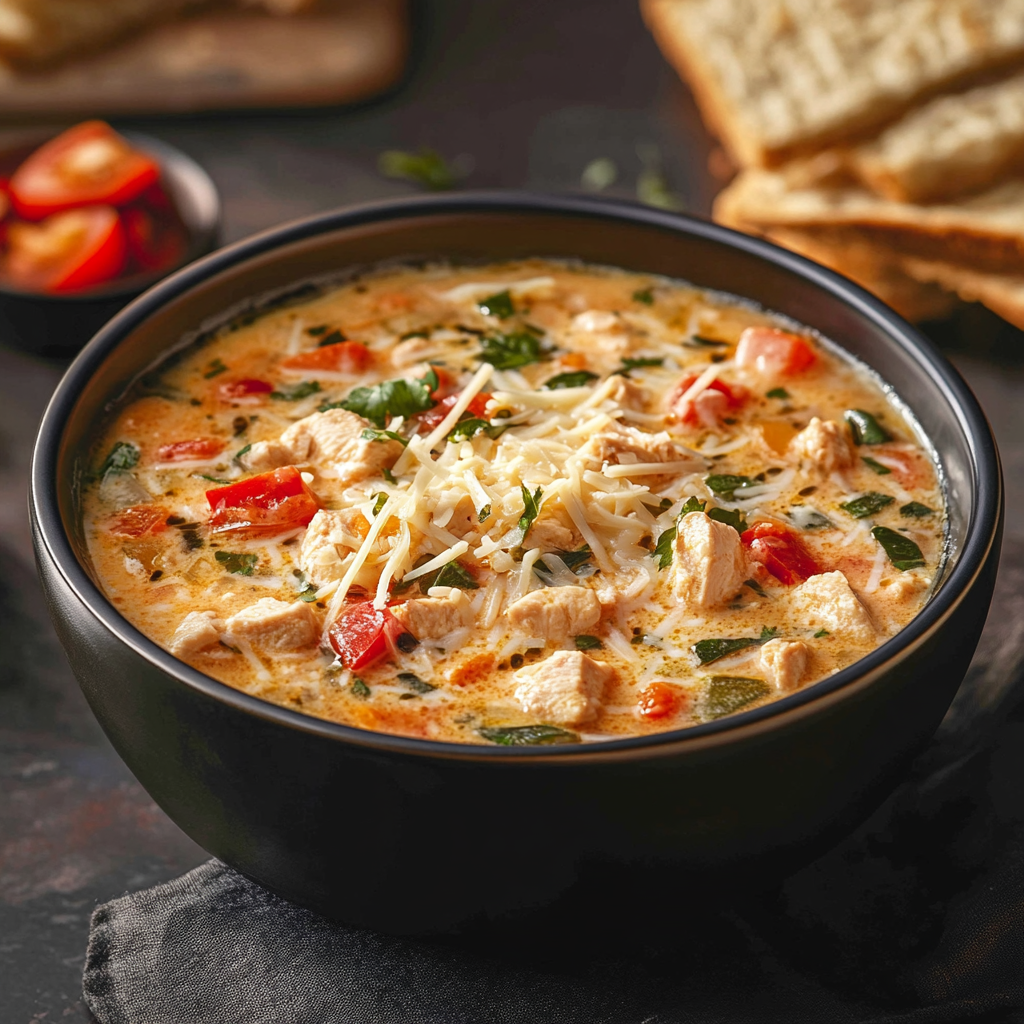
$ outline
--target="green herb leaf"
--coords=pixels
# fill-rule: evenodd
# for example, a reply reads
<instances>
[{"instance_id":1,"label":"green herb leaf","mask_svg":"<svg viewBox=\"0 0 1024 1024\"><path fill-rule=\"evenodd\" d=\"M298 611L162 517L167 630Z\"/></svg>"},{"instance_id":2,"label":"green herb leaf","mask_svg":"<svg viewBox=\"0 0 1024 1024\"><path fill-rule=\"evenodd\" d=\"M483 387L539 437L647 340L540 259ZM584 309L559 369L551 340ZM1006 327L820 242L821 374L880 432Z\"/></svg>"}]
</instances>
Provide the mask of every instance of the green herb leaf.
<instances>
[{"instance_id":1,"label":"green herb leaf","mask_svg":"<svg viewBox=\"0 0 1024 1024\"><path fill-rule=\"evenodd\" d=\"M414 338L421 338L426 339L430 337L431 333L430 329L418 329L416 330L411 330L401 335L399 340L408 340Z\"/></svg>"},{"instance_id":2,"label":"green herb leaf","mask_svg":"<svg viewBox=\"0 0 1024 1024\"><path fill-rule=\"evenodd\" d=\"M592 553L588 545L584 544L578 551L556 551L551 554L561 559L565 566L577 576L585 578L593 574L597 569L590 560ZM541 558L534 563L533 571L542 581L549 585L553 582L553 576L549 567Z\"/></svg>"},{"instance_id":3,"label":"green herb leaf","mask_svg":"<svg viewBox=\"0 0 1024 1024\"><path fill-rule=\"evenodd\" d=\"M878 462L878 461L870 457L864 456L861 460L878 475L888 475L892 472L891 469Z\"/></svg>"},{"instance_id":4,"label":"green herb leaf","mask_svg":"<svg viewBox=\"0 0 1024 1024\"><path fill-rule=\"evenodd\" d=\"M325 325L319 325L306 328L306 333L315 337L325 334L328 330L328 325L324 324Z\"/></svg>"},{"instance_id":5,"label":"green herb leaf","mask_svg":"<svg viewBox=\"0 0 1024 1024\"><path fill-rule=\"evenodd\" d=\"M764 626L758 638L710 639L700 641L693 645L692 649L702 664L709 664L724 657L753 646L759 646L774 638L778 635L778 631Z\"/></svg>"},{"instance_id":6,"label":"green herb leaf","mask_svg":"<svg viewBox=\"0 0 1024 1024\"><path fill-rule=\"evenodd\" d=\"M844 416L851 429L855 445L871 445L884 443L891 440L891 436L879 423L875 416L868 412L858 409L850 409L845 412Z\"/></svg>"},{"instance_id":7,"label":"green herb leaf","mask_svg":"<svg viewBox=\"0 0 1024 1024\"><path fill-rule=\"evenodd\" d=\"M485 315L493 316L499 319L505 319L513 315L515 311L510 293L507 289L484 299L477 303L479 309Z\"/></svg>"},{"instance_id":8,"label":"green herb leaf","mask_svg":"<svg viewBox=\"0 0 1024 1024\"><path fill-rule=\"evenodd\" d=\"M469 439L482 432L486 434L493 439L500 437L509 427L506 425L492 424L487 420L472 417L468 417L457 422L446 439L452 442Z\"/></svg>"},{"instance_id":9,"label":"green herb leaf","mask_svg":"<svg viewBox=\"0 0 1024 1024\"><path fill-rule=\"evenodd\" d=\"M420 184L433 191L449 190L455 186L457 179L455 171L437 152L429 148L421 148L418 153L395 150L388 150L381 153L378 159L378 168L381 174L389 178L409 180Z\"/></svg>"},{"instance_id":10,"label":"green herb leaf","mask_svg":"<svg viewBox=\"0 0 1024 1024\"><path fill-rule=\"evenodd\" d=\"M803 506L792 506L787 515L800 529L809 530L829 528L834 525L828 517L814 509Z\"/></svg>"},{"instance_id":11,"label":"green herb leaf","mask_svg":"<svg viewBox=\"0 0 1024 1024\"><path fill-rule=\"evenodd\" d=\"M575 636L574 641L577 650L586 651L584 650L600 649L604 646L598 637L584 634Z\"/></svg>"},{"instance_id":12,"label":"green herb leaf","mask_svg":"<svg viewBox=\"0 0 1024 1024\"><path fill-rule=\"evenodd\" d=\"M204 379L210 379L228 370L228 368L220 358L214 358L208 365L206 370L203 375Z\"/></svg>"},{"instance_id":13,"label":"green herb leaf","mask_svg":"<svg viewBox=\"0 0 1024 1024\"><path fill-rule=\"evenodd\" d=\"M814 634L814 638L820 638L831 635L829 631L824 629L820 629Z\"/></svg>"},{"instance_id":14,"label":"green herb leaf","mask_svg":"<svg viewBox=\"0 0 1024 1024\"><path fill-rule=\"evenodd\" d=\"M408 417L431 408L436 404L431 394L431 390L425 381L398 379L383 382L373 386L356 388L343 400L334 405L364 417L380 429L384 428L389 417L398 416Z\"/></svg>"},{"instance_id":15,"label":"green herb leaf","mask_svg":"<svg viewBox=\"0 0 1024 1024\"><path fill-rule=\"evenodd\" d=\"M784 400L790 398L790 394L782 387L777 387L770 390L766 393L766 397L768 398Z\"/></svg>"},{"instance_id":16,"label":"green herb leaf","mask_svg":"<svg viewBox=\"0 0 1024 1024\"><path fill-rule=\"evenodd\" d=\"M905 517L920 518L935 514L933 509L915 501L913 501L899 508L900 515Z\"/></svg>"},{"instance_id":17,"label":"green herb leaf","mask_svg":"<svg viewBox=\"0 0 1024 1024\"><path fill-rule=\"evenodd\" d=\"M895 500L892 496L876 492L867 492L859 497L840 504L841 508L854 518L860 519L876 514Z\"/></svg>"},{"instance_id":18,"label":"green herb leaf","mask_svg":"<svg viewBox=\"0 0 1024 1024\"><path fill-rule=\"evenodd\" d=\"M488 335L481 339L481 350L477 357L482 361L490 363L496 368L501 370L517 368L535 363L542 359L541 341L533 334L522 331L509 334Z\"/></svg>"},{"instance_id":19,"label":"green herb leaf","mask_svg":"<svg viewBox=\"0 0 1024 1024\"><path fill-rule=\"evenodd\" d=\"M233 458L237 461L239 459L250 451L252 447L251 443L244 446L236 452Z\"/></svg>"},{"instance_id":20,"label":"green herb leaf","mask_svg":"<svg viewBox=\"0 0 1024 1024\"><path fill-rule=\"evenodd\" d=\"M270 393L270 397L275 400L290 401L297 401L320 392L320 383L314 380L300 382L291 386L281 385L275 390Z\"/></svg>"},{"instance_id":21,"label":"green herb leaf","mask_svg":"<svg viewBox=\"0 0 1024 1024\"><path fill-rule=\"evenodd\" d=\"M391 484L396 484L397 480L392 471L386 467L381 467L381 474L385 481Z\"/></svg>"},{"instance_id":22,"label":"green herb leaf","mask_svg":"<svg viewBox=\"0 0 1024 1024\"><path fill-rule=\"evenodd\" d=\"M732 713L766 696L771 692L771 688L767 682L761 679L726 676L712 676L700 705L700 716L706 720L713 720Z\"/></svg>"},{"instance_id":23,"label":"green herb leaf","mask_svg":"<svg viewBox=\"0 0 1024 1024\"><path fill-rule=\"evenodd\" d=\"M706 501L701 500L694 496L690 496L683 505L679 514L680 517L686 514L697 511L704 511L706 505Z\"/></svg>"},{"instance_id":24,"label":"green herb leaf","mask_svg":"<svg viewBox=\"0 0 1024 1024\"><path fill-rule=\"evenodd\" d=\"M766 593L759 583L752 579L747 579L743 585L749 588L761 597L767 597Z\"/></svg>"},{"instance_id":25,"label":"green herb leaf","mask_svg":"<svg viewBox=\"0 0 1024 1024\"><path fill-rule=\"evenodd\" d=\"M524 513L520 518L517 525L523 532L523 540L525 540L531 526L539 514L540 504L543 495L542 488L538 486L532 496L525 485L521 484L521 491L524 503Z\"/></svg>"},{"instance_id":26,"label":"green herb leaf","mask_svg":"<svg viewBox=\"0 0 1024 1024\"><path fill-rule=\"evenodd\" d=\"M292 572L296 580L299 588L297 592L299 599L307 603L311 603L316 601L316 594L317 588L309 583L304 572L296 569Z\"/></svg>"},{"instance_id":27,"label":"green herb leaf","mask_svg":"<svg viewBox=\"0 0 1024 1024\"><path fill-rule=\"evenodd\" d=\"M422 381L432 393L436 392L439 388L439 378L435 368L431 366L422 379Z\"/></svg>"},{"instance_id":28,"label":"green herb leaf","mask_svg":"<svg viewBox=\"0 0 1024 1024\"><path fill-rule=\"evenodd\" d=\"M674 544L677 533L677 528L673 526L663 532L660 536L654 549L650 555L658 560L659 570L663 570L671 565L674 553Z\"/></svg>"},{"instance_id":29,"label":"green herb leaf","mask_svg":"<svg viewBox=\"0 0 1024 1024\"><path fill-rule=\"evenodd\" d=\"M346 336L340 331L335 329L321 339L318 343L318 348L326 347L341 343L347 340Z\"/></svg>"},{"instance_id":30,"label":"green herb leaf","mask_svg":"<svg viewBox=\"0 0 1024 1024\"><path fill-rule=\"evenodd\" d=\"M891 563L898 569L902 571L924 566L926 563L920 548L912 539L902 534L883 526L877 526L872 529L872 534L885 551Z\"/></svg>"},{"instance_id":31,"label":"green herb leaf","mask_svg":"<svg viewBox=\"0 0 1024 1024\"><path fill-rule=\"evenodd\" d=\"M747 476L731 474L713 474L705 478L705 483L711 491L728 501L734 500L734 491L757 486L760 482Z\"/></svg>"},{"instance_id":32,"label":"green herb leaf","mask_svg":"<svg viewBox=\"0 0 1024 1024\"><path fill-rule=\"evenodd\" d=\"M389 430L379 430L372 428L364 428L360 435L363 440L385 443L389 441L395 441L399 443L404 447L408 445L408 440L397 433Z\"/></svg>"},{"instance_id":33,"label":"green herb leaf","mask_svg":"<svg viewBox=\"0 0 1024 1024\"><path fill-rule=\"evenodd\" d=\"M587 370L581 370L558 374L543 383L542 388L550 390L581 387L585 386L592 381L599 379L599 375Z\"/></svg>"},{"instance_id":34,"label":"green herb leaf","mask_svg":"<svg viewBox=\"0 0 1024 1024\"><path fill-rule=\"evenodd\" d=\"M483 505L478 513L478 522L482 523L489 519L492 513L492 509L490 504Z\"/></svg>"},{"instance_id":35,"label":"green herb leaf","mask_svg":"<svg viewBox=\"0 0 1024 1024\"><path fill-rule=\"evenodd\" d=\"M396 675L399 682L420 694L426 694L438 688L434 685L423 680L415 674L408 672L401 672Z\"/></svg>"},{"instance_id":36,"label":"green herb leaf","mask_svg":"<svg viewBox=\"0 0 1024 1024\"><path fill-rule=\"evenodd\" d=\"M653 291L651 287L647 287L633 292L632 297L633 301L648 305L652 305L654 301Z\"/></svg>"},{"instance_id":37,"label":"green herb leaf","mask_svg":"<svg viewBox=\"0 0 1024 1024\"><path fill-rule=\"evenodd\" d=\"M369 697L371 693L369 686L359 677L353 677L350 688L351 695L364 699Z\"/></svg>"},{"instance_id":38,"label":"green herb leaf","mask_svg":"<svg viewBox=\"0 0 1024 1024\"><path fill-rule=\"evenodd\" d=\"M116 474L128 472L138 464L140 457L140 450L134 443L120 441L115 443L98 470L97 477L102 478L109 474Z\"/></svg>"},{"instance_id":39,"label":"green herb leaf","mask_svg":"<svg viewBox=\"0 0 1024 1024\"><path fill-rule=\"evenodd\" d=\"M431 586L451 587L466 590L478 589L479 585L469 571L457 560L452 560L441 568L432 582Z\"/></svg>"},{"instance_id":40,"label":"green herb leaf","mask_svg":"<svg viewBox=\"0 0 1024 1024\"><path fill-rule=\"evenodd\" d=\"M231 481L223 478L219 478L211 475L199 473L194 473L193 477L201 479L221 485L229 485Z\"/></svg>"},{"instance_id":41,"label":"green herb leaf","mask_svg":"<svg viewBox=\"0 0 1024 1024\"><path fill-rule=\"evenodd\" d=\"M246 576L252 576L259 559L258 554L240 553L235 553L219 550L215 554L215 559L230 573Z\"/></svg>"},{"instance_id":42,"label":"green herb leaf","mask_svg":"<svg viewBox=\"0 0 1024 1024\"><path fill-rule=\"evenodd\" d=\"M382 511L388 499L388 495L383 492L378 492L375 496L374 504L372 508L372 514L374 518Z\"/></svg>"},{"instance_id":43,"label":"green herb leaf","mask_svg":"<svg viewBox=\"0 0 1024 1024\"><path fill-rule=\"evenodd\" d=\"M707 513L708 517L715 521L723 523L731 527L741 534L746 530L747 526L745 517L741 511L737 509L728 509L716 507L711 509Z\"/></svg>"},{"instance_id":44,"label":"green herb leaf","mask_svg":"<svg viewBox=\"0 0 1024 1024\"><path fill-rule=\"evenodd\" d=\"M664 357L623 357L621 361L620 367L613 371L613 375L628 375L630 371L640 368L653 367L660 367L664 365Z\"/></svg>"},{"instance_id":45,"label":"green herb leaf","mask_svg":"<svg viewBox=\"0 0 1024 1024\"><path fill-rule=\"evenodd\" d=\"M706 348L711 347L718 348L729 347L729 342L717 339L713 339L698 335L693 335L683 342L684 347L697 348Z\"/></svg>"},{"instance_id":46,"label":"green herb leaf","mask_svg":"<svg viewBox=\"0 0 1024 1024\"><path fill-rule=\"evenodd\" d=\"M575 733L555 726L539 724L535 725L486 727L478 730L479 735L493 743L505 746L562 744L580 742L579 736Z\"/></svg>"}]
</instances>

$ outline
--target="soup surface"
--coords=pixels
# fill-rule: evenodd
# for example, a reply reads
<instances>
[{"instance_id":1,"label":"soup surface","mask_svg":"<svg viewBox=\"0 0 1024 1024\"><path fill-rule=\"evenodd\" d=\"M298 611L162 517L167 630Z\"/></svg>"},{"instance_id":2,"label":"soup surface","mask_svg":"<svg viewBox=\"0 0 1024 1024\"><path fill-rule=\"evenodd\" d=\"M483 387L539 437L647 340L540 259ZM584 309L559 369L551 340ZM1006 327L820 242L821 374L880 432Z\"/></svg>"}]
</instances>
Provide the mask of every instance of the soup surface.
<instances>
[{"instance_id":1,"label":"soup surface","mask_svg":"<svg viewBox=\"0 0 1024 1024\"><path fill-rule=\"evenodd\" d=\"M666 279L591 266L533 260L480 267L393 268L364 275L303 302L234 321L174 356L140 382L97 440L85 502L86 535L97 578L116 607L142 631L195 668L251 694L309 714L373 730L450 741L511 744L602 740L684 727L772 701L850 664L902 629L926 601L943 552L943 498L934 464L908 419L872 376L819 339L732 299Z\"/></svg>"}]
</instances>

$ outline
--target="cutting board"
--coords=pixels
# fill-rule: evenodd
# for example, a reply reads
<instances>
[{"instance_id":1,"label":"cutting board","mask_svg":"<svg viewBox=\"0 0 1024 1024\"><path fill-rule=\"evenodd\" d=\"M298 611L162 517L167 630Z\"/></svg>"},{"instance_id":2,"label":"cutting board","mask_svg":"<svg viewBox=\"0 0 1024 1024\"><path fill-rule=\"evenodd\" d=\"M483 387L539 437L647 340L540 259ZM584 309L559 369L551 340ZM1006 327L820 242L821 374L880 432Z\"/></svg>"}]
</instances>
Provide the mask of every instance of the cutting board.
<instances>
[{"instance_id":1,"label":"cutting board","mask_svg":"<svg viewBox=\"0 0 1024 1024\"><path fill-rule=\"evenodd\" d=\"M322 0L311 12L280 18L255 9L215 9L156 26L105 49L42 71L9 73L0 76L0 120L8 121L190 112L233 109L340 104L366 99L395 85L403 74L409 43L407 0Z\"/></svg>"}]
</instances>

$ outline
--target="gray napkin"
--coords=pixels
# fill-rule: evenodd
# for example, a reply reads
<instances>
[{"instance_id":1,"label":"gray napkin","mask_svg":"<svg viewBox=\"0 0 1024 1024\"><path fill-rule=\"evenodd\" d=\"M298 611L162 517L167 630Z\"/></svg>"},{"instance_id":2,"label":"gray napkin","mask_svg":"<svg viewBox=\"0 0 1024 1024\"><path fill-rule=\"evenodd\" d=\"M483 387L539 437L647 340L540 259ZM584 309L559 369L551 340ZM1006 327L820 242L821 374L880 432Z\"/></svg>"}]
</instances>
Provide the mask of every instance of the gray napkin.
<instances>
[{"instance_id":1,"label":"gray napkin","mask_svg":"<svg viewBox=\"0 0 1024 1024\"><path fill-rule=\"evenodd\" d=\"M94 912L83 985L85 1000L100 1024L463 1024L598 1024L737 1024L741 1022L1024 1022L1024 713L1019 682L1024 654L1024 544L1006 545L992 614L981 647L941 729L902 785L856 833L827 855L770 888L711 892L640 927L616 923L600 928L600 914L498 936L436 941L402 939L346 928L272 895L215 859L167 884L101 904ZM700 878L681 880L688 890L701 892Z\"/></svg>"}]
</instances>

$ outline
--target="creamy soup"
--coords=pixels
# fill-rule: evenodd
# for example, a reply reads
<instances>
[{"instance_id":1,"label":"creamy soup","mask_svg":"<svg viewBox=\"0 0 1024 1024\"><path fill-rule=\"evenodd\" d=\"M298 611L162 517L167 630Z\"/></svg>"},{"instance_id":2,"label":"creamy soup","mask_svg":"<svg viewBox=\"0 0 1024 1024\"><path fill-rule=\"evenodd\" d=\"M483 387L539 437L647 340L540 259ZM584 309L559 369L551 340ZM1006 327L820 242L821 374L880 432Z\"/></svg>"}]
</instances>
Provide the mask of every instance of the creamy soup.
<instances>
[{"instance_id":1,"label":"creamy soup","mask_svg":"<svg viewBox=\"0 0 1024 1024\"><path fill-rule=\"evenodd\" d=\"M445 265L379 270L292 304L236 320L187 347L139 383L98 437L85 502L86 535L95 571L110 600L139 629L192 667L250 694L315 716L372 730L447 741L506 744L597 741L691 726L775 700L845 668L902 629L925 604L943 555L945 507L936 469L921 436L877 378L812 333L728 297L667 279L600 267L534 260L468 268Z\"/></svg>"}]
</instances>

